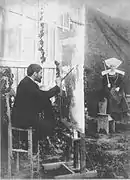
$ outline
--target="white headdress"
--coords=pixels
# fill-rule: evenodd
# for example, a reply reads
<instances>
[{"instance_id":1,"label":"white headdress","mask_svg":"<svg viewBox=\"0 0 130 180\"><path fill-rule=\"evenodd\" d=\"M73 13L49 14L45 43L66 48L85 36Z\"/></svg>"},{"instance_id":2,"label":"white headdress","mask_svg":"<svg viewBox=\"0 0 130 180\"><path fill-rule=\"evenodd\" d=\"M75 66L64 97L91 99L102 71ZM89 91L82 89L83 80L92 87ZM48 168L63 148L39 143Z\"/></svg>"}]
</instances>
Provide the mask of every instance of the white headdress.
<instances>
[{"instance_id":1,"label":"white headdress","mask_svg":"<svg viewBox=\"0 0 130 180\"><path fill-rule=\"evenodd\" d=\"M116 72L123 75L125 74L125 72L117 69L122 63L122 61L118 59L114 58L110 58L105 60L105 64L110 68L112 66L116 67L115 68L115 72ZM110 73L111 69L106 69L108 70L102 71L102 75L104 75Z\"/></svg>"},{"instance_id":2,"label":"white headdress","mask_svg":"<svg viewBox=\"0 0 130 180\"><path fill-rule=\"evenodd\" d=\"M118 59L114 58L110 58L106 60L105 61L105 62L108 67L115 66L113 67L117 68L121 65L122 61Z\"/></svg>"}]
</instances>

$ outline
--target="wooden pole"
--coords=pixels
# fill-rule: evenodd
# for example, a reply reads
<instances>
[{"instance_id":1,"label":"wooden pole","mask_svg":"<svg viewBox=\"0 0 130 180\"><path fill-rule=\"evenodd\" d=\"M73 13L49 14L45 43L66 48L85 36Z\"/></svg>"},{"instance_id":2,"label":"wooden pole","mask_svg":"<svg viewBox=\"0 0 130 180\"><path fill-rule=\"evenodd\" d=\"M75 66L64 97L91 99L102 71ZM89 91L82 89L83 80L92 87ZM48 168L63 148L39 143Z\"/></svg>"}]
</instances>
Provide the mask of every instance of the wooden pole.
<instances>
[{"instance_id":1,"label":"wooden pole","mask_svg":"<svg viewBox=\"0 0 130 180\"><path fill-rule=\"evenodd\" d=\"M75 139L74 142L74 167L75 169L79 168L79 139Z\"/></svg>"},{"instance_id":2,"label":"wooden pole","mask_svg":"<svg viewBox=\"0 0 130 180\"><path fill-rule=\"evenodd\" d=\"M81 138L80 136L80 173L85 173L86 171L86 147L85 138L85 134L80 134Z\"/></svg>"},{"instance_id":3,"label":"wooden pole","mask_svg":"<svg viewBox=\"0 0 130 180\"><path fill-rule=\"evenodd\" d=\"M8 177L10 180L11 176L11 169L12 161L11 163L12 159L12 134L11 119L10 111L9 100L9 93L7 93L6 96L6 101L7 109L8 123Z\"/></svg>"},{"instance_id":4,"label":"wooden pole","mask_svg":"<svg viewBox=\"0 0 130 180\"><path fill-rule=\"evenodd\" d=\"M82 63L83 67L82 74L83 92L84 94L84 64L85 54L84 50L86 49L87 52L88 48L88 42L86 42L86 22L87 12L86 7L87 6L83 5L82 10L82 20L84 25L83 25L79 28L81 29L80 32L82 41L81 41L83 44L83 52L80 54L82 54L81 56L83 60L82 60L83 62ZM84 114L84 118L83 129L82 127L83 131L79 133L80 139L80 173L85 173L86 171L86 150L85 135L85 114ZM85 113L85 108L84 106L84 111L83 113ZM84 97L83 100L84 102Z\"/></svg>"},{"instance_id":5,"label":"wooden pole","mask_svg":"<svg viewBox=\"0 0 130 180\"><path fill-rule=\"evenodd\" d=\"M33 179L33 152L32 148L33 150L32 145L32 129L31 127L28 131L28 156L30 163L30 178Z\"/></svg>"},{"instance_id":6,"label":"wooden pole","mask_svg":"<svg viewBox=\"0 0 130 180\"><path fill-rule=\"evenodd\" d=\"M11 167L12 161L11 163L12 159L12 132L10 123L9 122L8 129L8 177L10 180L11 176Z\"/></svg>"},{"instance_id":7,"label":"wooden pole","mask_svg":"<svg viewBox=\"0 0 130 180\"><path fill-rule=\"evenodd\" d=\"M17 155L16 166L17 173L19 173L20 167L20 161L19 156L19 152L17 152Z\"/></svg>"},{"instance_id":8,"label":"wooden pole","mask_svg":"<svg viewBox=\"0 0 130 180\"><path fill-rule=\"evenodd\" d=\"M72 146L72 141L71 137L68 137L66 149L65 147L65 158L66 162L69 162L71 160Z\"/></svg>"},{"instance_id":9,"label":"wooden pole","mask_svg":"<svg viewBox=\"0 0 130 180\"><path fill-rule=\"evenodd\" d=\"M37 168L38 178L40 178L40 145L38 140L38 150L37 154L38 154L37 160L38 164L37 166L39 166Z\"/></svg>"}]
</instances>

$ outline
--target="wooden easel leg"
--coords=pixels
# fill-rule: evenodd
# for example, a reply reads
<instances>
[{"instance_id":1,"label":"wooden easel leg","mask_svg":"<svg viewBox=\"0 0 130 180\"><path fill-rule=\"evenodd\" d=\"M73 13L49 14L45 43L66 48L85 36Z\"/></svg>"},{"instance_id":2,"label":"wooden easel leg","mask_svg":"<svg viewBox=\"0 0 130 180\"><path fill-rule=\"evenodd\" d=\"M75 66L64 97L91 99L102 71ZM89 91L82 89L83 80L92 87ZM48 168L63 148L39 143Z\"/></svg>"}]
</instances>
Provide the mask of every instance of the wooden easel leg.
<instances>
[{"instance_id":1,"label":"wooden easel leg","mask_svg":"<svg viewBox=\"0 0 130 180\"><path fill-rule=\"evenodd\" d=\"M85 136L84 134L80 134L80 173L82 173L86 172L86 149Z\"/></svg>"},{"instance_id":2,"label":"wooden easel leg","mask_svg":"<svg viewBox=\"0 0 130 180\"><path fill-rule=\"evenodd\" d=\"M71 159L71 155L72 145L72 141L71 137L68 137L66 149L65 147L65 158L66 162L69 162ZM74 150L75 152L75 147Z\"/></svg>"},{"instance_id":3,"label":"wooden easel leg","mask_svg":"<svg viewBox=\"0 0 130 180\"><path fill-rule=\"evenodd\" d=\"M74 140L74 168L79 168L79 140L77 139L78 140Z\"/></svg>"}]
</instances>

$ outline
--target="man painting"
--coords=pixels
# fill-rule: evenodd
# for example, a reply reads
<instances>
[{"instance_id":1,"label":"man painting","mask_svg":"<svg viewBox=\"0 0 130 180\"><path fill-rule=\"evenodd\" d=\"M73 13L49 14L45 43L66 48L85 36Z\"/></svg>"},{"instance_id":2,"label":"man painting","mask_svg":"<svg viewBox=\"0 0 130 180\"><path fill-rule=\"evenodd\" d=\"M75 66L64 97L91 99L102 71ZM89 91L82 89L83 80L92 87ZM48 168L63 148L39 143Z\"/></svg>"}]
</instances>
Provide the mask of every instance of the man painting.
<instances>
[{"instance_id":1,"label":"man painting","mask_svg":"<svg viewBox=\"0 0 130 180\"><path fill-rule=\"evenodd\" d=\"M43 91L39 89L39 87L36 82L41 82L42 76L42 68L40 65L36 64L31 64L27 69L27 76L18 84L16 95L12 112L12 125L15 127L23 128L27 128L31 127L36 130L37 130L38 134L40 135L39 138L43 138L47 136L51 136L53 134L53 130L55 126L55 120L54 122L52 107L50 98L54 96L60 92L60 87L59 89L60 84L60 80L58 78L56 81L56 86L51 89L47 91ZM40 120L39 119L39 113L43 111L44 109L44 119Z\"/></svg>"}]
</instances>

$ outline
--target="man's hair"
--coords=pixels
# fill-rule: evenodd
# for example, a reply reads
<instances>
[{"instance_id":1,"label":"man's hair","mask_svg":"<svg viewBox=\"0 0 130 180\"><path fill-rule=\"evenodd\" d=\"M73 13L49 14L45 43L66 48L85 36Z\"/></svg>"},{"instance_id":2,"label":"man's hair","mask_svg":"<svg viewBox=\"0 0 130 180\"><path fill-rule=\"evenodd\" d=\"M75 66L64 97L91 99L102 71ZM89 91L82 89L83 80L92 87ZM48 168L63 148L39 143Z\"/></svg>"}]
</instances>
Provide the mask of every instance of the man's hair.
<instances>
[{"instance_id":1,"label":"man's hair","mask_svg":"<svg viewBox=\"0 0 130 180\"><path fill-rule=\"evenodd\" d=\"M39 65L37 64L32 64L28 66L27 70L27 74L28 76L32 76L34 72L38 72L37 73L43 68Z\"/></svg>"}]
</instances>

